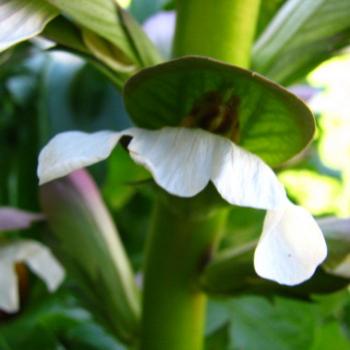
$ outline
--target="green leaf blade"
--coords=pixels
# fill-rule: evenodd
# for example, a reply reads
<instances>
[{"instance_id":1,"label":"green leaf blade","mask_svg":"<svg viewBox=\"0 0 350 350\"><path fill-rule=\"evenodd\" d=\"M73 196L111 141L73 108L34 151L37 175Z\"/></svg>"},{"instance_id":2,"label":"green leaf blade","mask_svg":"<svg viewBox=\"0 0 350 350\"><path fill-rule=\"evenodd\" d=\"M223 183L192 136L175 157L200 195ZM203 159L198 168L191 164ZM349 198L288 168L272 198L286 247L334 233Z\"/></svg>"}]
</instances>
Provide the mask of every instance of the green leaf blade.
<instances>
[{"instance_id":1,"label":"green leaf blade","mask_svg":"<svg viewBox=\"0 0 350 350\"><path fill-rule=\"evenodd\" d=\"M289 0L284 4L254 45L252 65L253 69L285 85L289 85L303 78L306 74L323 61L335 54L350 43L350 2L346 0Z\"/></svg>"}]
</instances>

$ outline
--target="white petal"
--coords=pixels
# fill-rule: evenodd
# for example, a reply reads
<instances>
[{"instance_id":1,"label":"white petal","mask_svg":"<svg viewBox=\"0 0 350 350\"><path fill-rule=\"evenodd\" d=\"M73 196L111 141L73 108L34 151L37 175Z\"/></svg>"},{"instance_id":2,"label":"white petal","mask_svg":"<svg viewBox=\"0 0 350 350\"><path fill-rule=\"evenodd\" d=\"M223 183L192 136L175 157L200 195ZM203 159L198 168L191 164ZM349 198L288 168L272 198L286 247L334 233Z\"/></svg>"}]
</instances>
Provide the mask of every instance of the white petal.
<instances>
[{"instance_id":1,"label":"white petal","mask_svg":"<svg viewBox=\"0 0 350 350\"><path fill-rule=\"evenodd\" d=\"M60 264L45 246L38 242L30 240L22 240L11 243L7 243L0 246L0 258L1 274L0 283L1 289L0 298L1 296L0 306L7 311L16 311L18 307L18 302L17 279L14 270L15 263L20 262L26 263L30 269L44 281L50 291L54 291L60 285L64 278L64 271Z\"/></svg>"},{"instance_id":2,"label":"white petal","mask_svg":"<svg viewBox=\"0 0 350 350\"><path fill-rule=\"evenodd\" d=\"M267 209L276 208L284 204L286 200L285 192L272 170L259 158L237 146L227 139L200 129L172 128L164 128L156 131L151 131L140 129L134 129L131 134L133 138L128 147L131 155L135 161L143 165L151 171L156 182L163 188L173 194L184 197L190 197L200 193L211 179L222 197L232 204Z\"/></svg>"},{"instance_id":3,"label":"white petal","mask_svg":"<svg viewBox=\"0 0 350 350\"><path fill-rule=\"evenodd\" d=\"M133 137L128 146L131 156L136 162L145 166L152 174L157 184L172 194L184 197L192 197L204 189L211 179L222 197L232 204L265 209L273 209L285 204L286 200L285 192L272 170L261 160L256 156L244 150L225 138L200 129L176 128L169 128L157 130L146 130L137 128L129 129L119 133L104 131L92 134L88 134L80 132L68 132L57 135L42 151L39 157L38 175L41 184L68 174L73 171L107 158L121 137L127 135Z\"/></svg>"},{"instance_id":4,"label":"white petal","mask_svg":"<svg viewBox=\"0 0 350 350\"><path fill-rule=\"evenodd\" d=\"M9 313L18 311L19 305L19 300L17 286L17 276L15 272L15 267L12 263L6 262L1 260L1 252L0 255L0 310L3 310Z\"/></svg>"},{"instance_id":5,"label":"white petal","mask_svg":"<svg viewBox=\"0 0 350 350\"><path fill-rule=\"evenodd\" d=\"M319 264L326 258L327 252L326 244L322 233L316 222L313 218L306 210L299 206L289 203L285 208L279 211L269 211L266 216L262 235L255 252L254 263L257 274L264 278L276 281L281 284L290 285L295 285L303 282L311 277Z\"/></svg>"},{"instance_id":6,"label":"white petal","mask_svg":"<svg viewBox=\"0 0 350 350\"><path fill-rule=\"evenodd\" d=\"M62 133L57 135L44 147L39 156L38 175L41 184L45 183L57 178L67 175L75 170L91 165L107 158L123 134L118 132L104 131L89 134L82 132L72 131Z\"/></svg>"},{"instance_id":7,"label":"white petal","mask_svg":"<svg viewBox=\"0 0 350 350\"><path fill-rule=\"evenodd\" d=\"M44 1L22 0L0 0L0 52L15 44L38 35L44 28L47 23L57 15L57 10L49 4Z\"/></svg>"},{"instance_id":8,"label":"white petal","mask_svg":"<svg viewBox=\"0 0 350 350\"><path fill-rule=\"evenodd\" d=\"M208 183L210 179L213 163L213 151L215 148L215 138L209 133L199 129L173 128L162 128L164 129L154 131L139 129L134 129L132 133L133 138L128 146L131 156L136 162L145 166L152 174L156 183L169 192L182 197L192 197L201 191Z\"/></svg>"},{"instance_id":9,"label":"white petal","mask_svg":"<svg viewBox=\"0 0 350 350\"><path fill-rule=\"evenodd\" d=\"M261 159L229 141L223 138L218 138L216 143L215 162L213 177L213 182L221 195L225 199L230 203L236 205L264 209L275 209L285 205L287 198L283 187L270 167L267 166Z\"/></svg>"}]
</instances>

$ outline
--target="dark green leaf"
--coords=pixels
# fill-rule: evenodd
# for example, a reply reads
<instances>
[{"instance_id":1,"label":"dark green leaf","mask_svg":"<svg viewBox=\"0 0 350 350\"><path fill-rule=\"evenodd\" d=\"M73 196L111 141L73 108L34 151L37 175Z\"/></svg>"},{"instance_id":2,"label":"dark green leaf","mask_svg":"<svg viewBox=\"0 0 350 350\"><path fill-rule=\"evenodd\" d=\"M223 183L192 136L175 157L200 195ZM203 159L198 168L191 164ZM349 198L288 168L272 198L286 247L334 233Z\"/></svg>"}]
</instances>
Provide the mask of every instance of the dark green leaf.
<instances>
[{"instance_id":1,"label":"dark green leaf","mask_svg":"<svg viewBox=\"0 0 350 350\"><path fill-rule=\"evenodd\" d=\"M277 298L271 303L265 299L254 297L248 297L228 302L228 306L231 312L231 327L230 331L231 341L231 346L235 349L264 350L284 350L309 349L313 341L313 334L316 322L315 307L310 304Z\"/></svg>"},{"instance_id":2,"label":"dark green leaf","mask_svg":"<svg viewBox=\"0 0 350 350\"><path fill-rule=\"evenodd\" d=\"M261 76L249 71L222 63L208 58L198 57L185 57L150 68L144 70L132 77L125 86L124 94L127 110L137 125L147 128L159 128L165 126L198 126L212 130L215 123L219 123L218 130L224 126L220 133L231 136L234 140L250 151L260 156L271 165L276 165L282 163L302 150L310 141L314 132L314 119L308 108L298 99L286 90Z\"/></svg>"},{"instance_id":3,"label":"dark green leaf","mask_svg":"<svg viewBox=\"0 0 350 350\"><path fill-rule=\"evenodd\" d=\"M124 349L115 338L106 332L107 331L94 321L92 315L78 305L75 299L66 295L59 293L58 295L45 297L45 299L33 304L21 314L0 326L0 350L18 350L20 349L33 350L43 349L48 350L67 349L82 350L120 350Z\"/></svg>"},{"instance_id":4,"label":"dark green leaf","mask_svg":"<svg viewBox=\"0 0 350 350\"><path fill-rule=\"evenodd\" d=\"M339 51L350 43L350 2L346 0L288 0L276 15L254 45L253 56L253 69L284 85L288 85L302 78L316 66Z\"/></svg>"}]
</instances>

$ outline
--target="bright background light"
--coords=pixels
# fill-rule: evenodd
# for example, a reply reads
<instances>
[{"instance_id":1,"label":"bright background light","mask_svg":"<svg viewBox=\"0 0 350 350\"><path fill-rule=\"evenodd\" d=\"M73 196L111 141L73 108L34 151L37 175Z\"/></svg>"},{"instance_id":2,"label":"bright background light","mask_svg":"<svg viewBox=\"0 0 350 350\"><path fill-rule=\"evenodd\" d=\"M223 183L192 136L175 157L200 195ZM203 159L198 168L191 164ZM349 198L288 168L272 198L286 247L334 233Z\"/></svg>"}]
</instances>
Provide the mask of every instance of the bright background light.
<instances>
[{"instance_id":1,"label":"bright background light","mask_svg":"<svg viewBox=\"0 0 350 350\"><path fill-rule=\"evenodd\" d=\"M330 60L320 66L308 76L308 81L312 86L322 90L310 101L309 106L317 115L321 136L318 148L321 160L327 167L341 171L341 180L306 170L289 170L281 172L280 177L293 197L297 199L299 203L308 208L315 215L334 214L338 216L350 216L350 54L348 53Z\"/></svg>"}]
</instances>

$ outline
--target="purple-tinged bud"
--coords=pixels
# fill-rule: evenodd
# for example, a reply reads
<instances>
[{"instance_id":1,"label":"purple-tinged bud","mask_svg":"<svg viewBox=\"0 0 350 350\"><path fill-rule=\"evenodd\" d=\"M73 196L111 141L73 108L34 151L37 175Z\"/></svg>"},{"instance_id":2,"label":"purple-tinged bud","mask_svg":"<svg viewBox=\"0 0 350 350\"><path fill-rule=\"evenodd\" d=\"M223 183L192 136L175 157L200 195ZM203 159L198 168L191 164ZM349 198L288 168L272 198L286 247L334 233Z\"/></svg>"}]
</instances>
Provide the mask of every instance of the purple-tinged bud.
<instances>
[{"instance_id":1,"label":"purple-tinged bud","mask_svg":"<svg viewBox=\"0 0 350 350\"><path fill-rule=\"evenodd\" d=\"M102 200L97 187L93 180L85 170L78 170L67 176L43 185L40 190L41 203L54 237L53 248L57 253L66 268L77 280L92 309L110 329L124 341L131 343L135 337L138 330L140 311L139 293L135 283L134 276L130 264L110 215Z\"/></svg>"}]
</instances>

